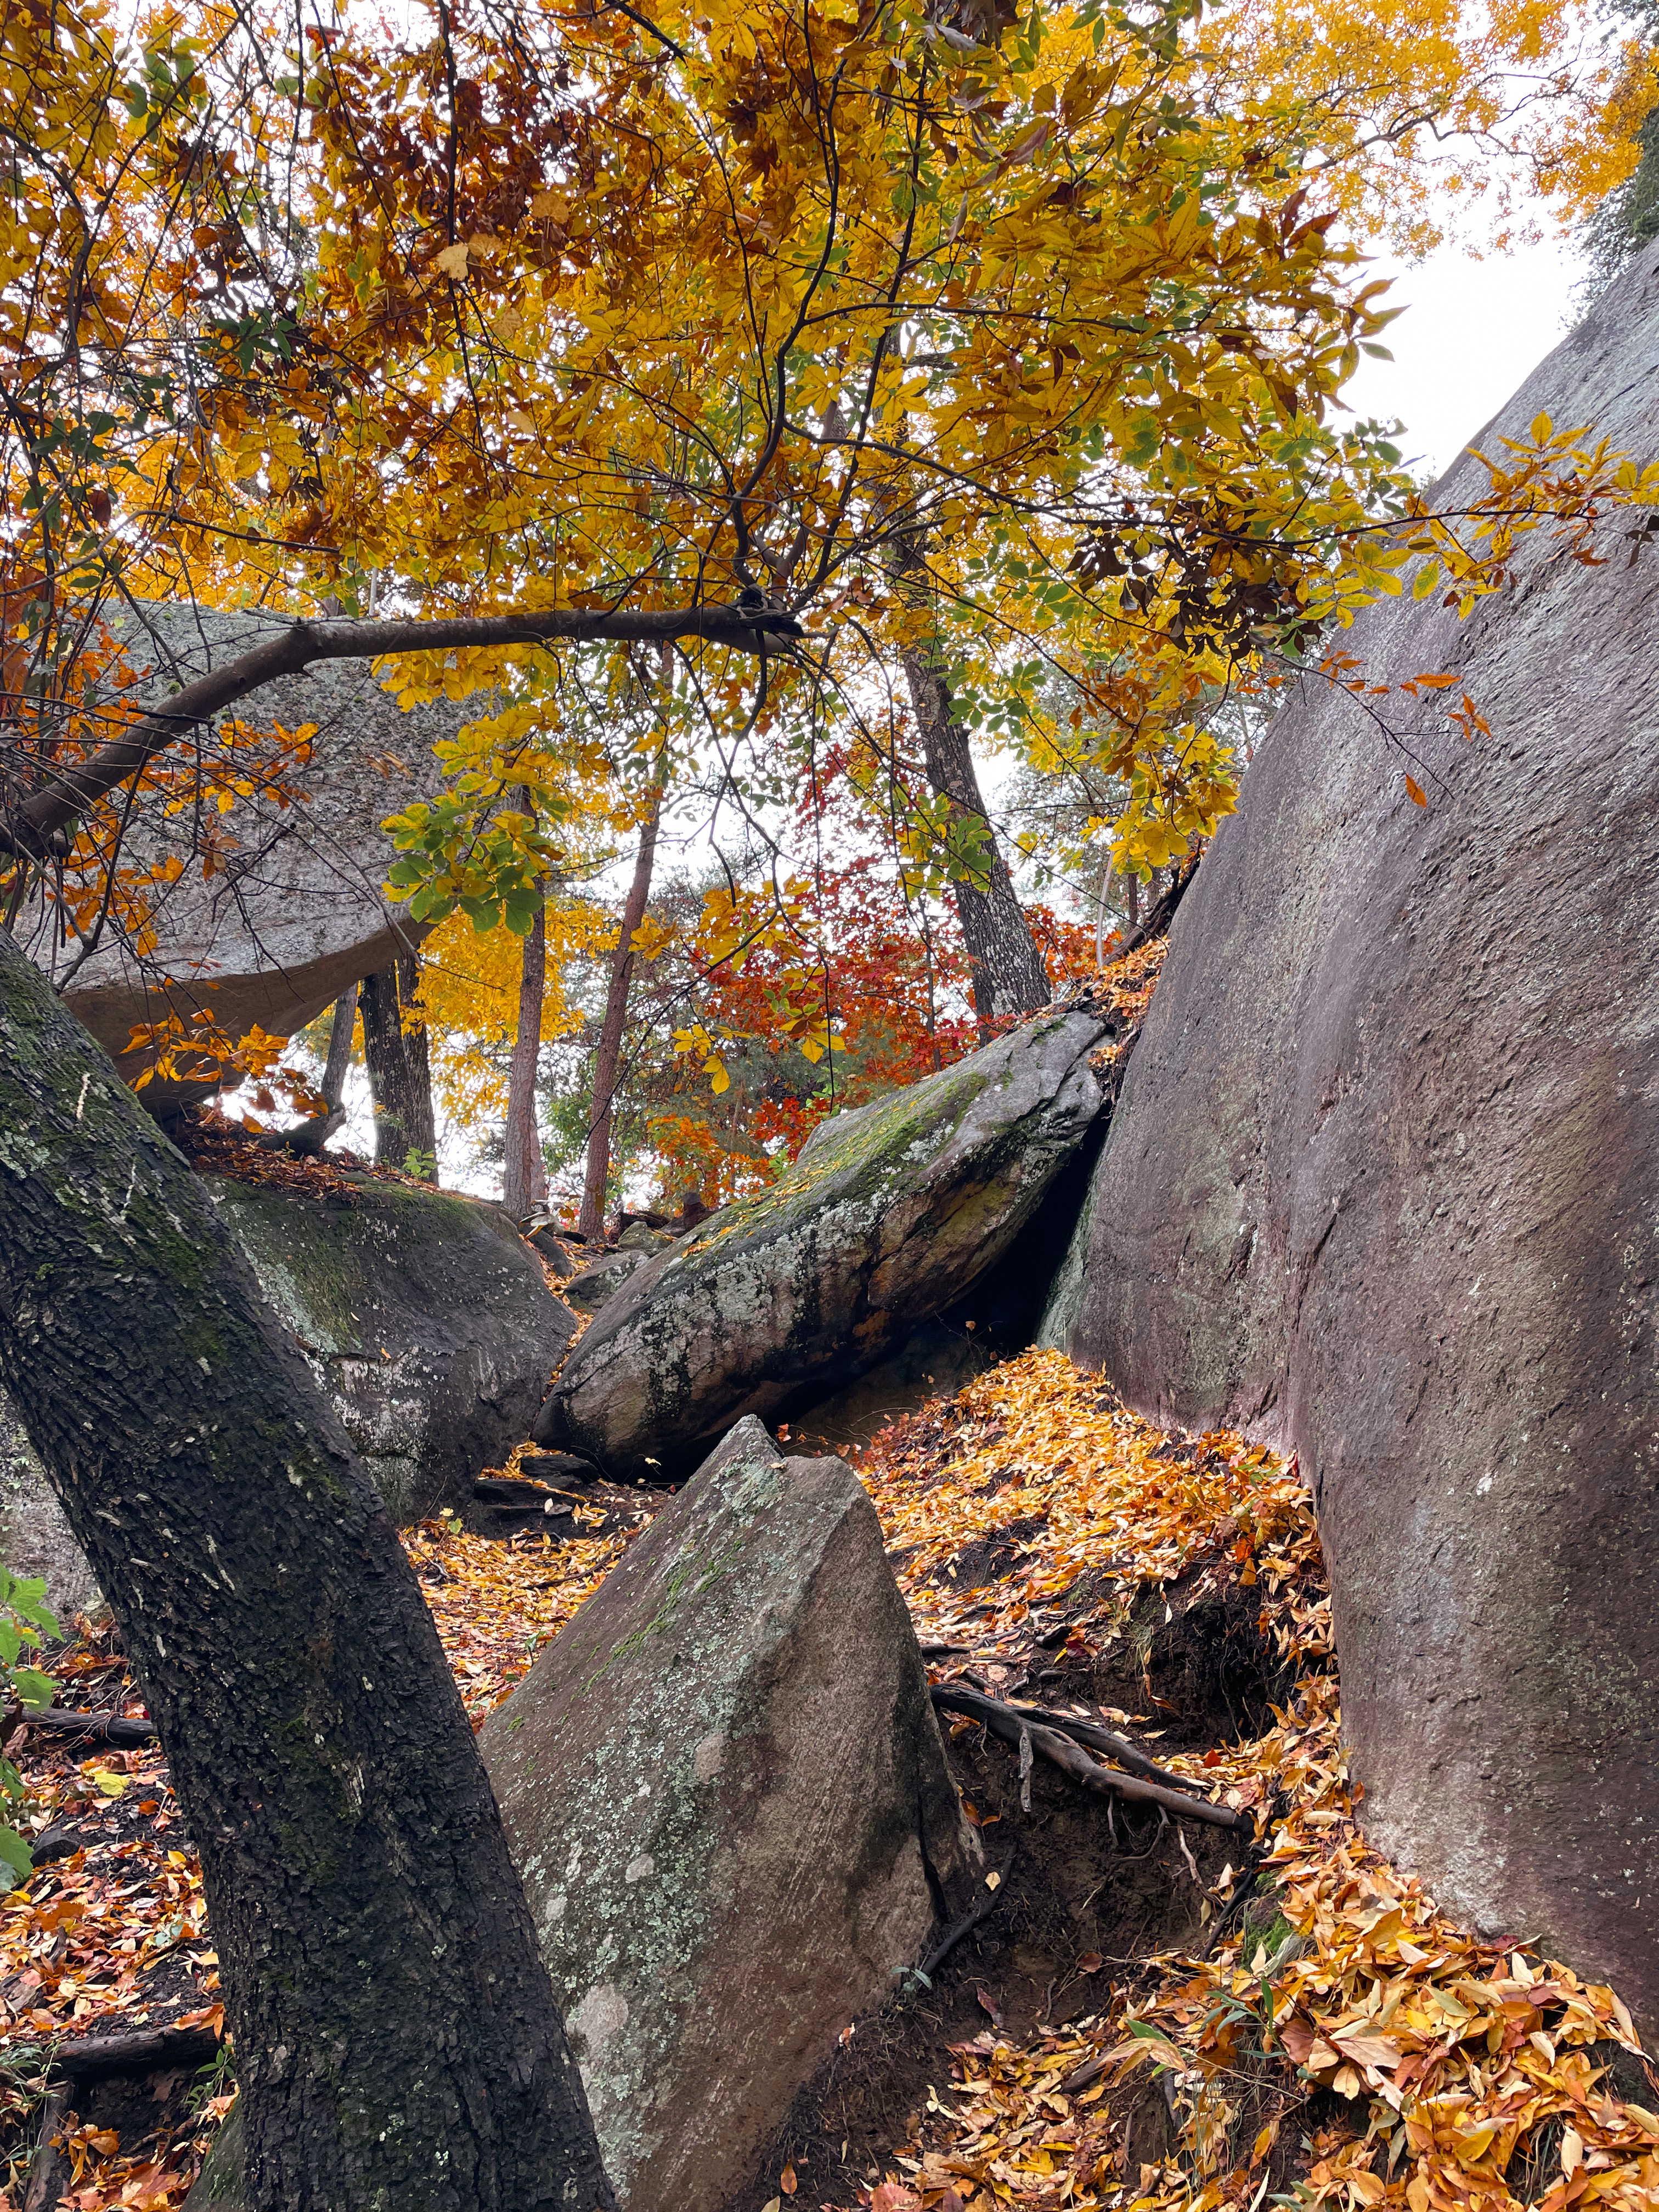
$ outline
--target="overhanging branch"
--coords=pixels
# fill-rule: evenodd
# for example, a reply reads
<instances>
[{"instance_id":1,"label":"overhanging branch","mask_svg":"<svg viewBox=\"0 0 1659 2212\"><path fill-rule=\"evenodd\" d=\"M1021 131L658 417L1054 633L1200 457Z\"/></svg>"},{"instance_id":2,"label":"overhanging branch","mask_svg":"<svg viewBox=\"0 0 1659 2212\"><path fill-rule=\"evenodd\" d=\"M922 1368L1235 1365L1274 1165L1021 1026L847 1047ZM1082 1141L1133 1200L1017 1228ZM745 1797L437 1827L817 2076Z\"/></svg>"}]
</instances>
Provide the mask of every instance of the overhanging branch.
<instances>
[{"instance_id":1,"label":"overhanging branch","mask_svg":"<svg viewBox=\"0 0 1659 2212\"><path fill-rule=\"evenodd\" d=\"M0 848L37 858L64 848L63 832L86 808L108 795L188 732L274 680L325 660L381 659L404 653L565 642L649 643L694 638L756 653L783 648L802 632L794 618L774 610L711 605L658 611L531 611L519 614L433 619L298 622L236 659L187 684L84 762L59 771L0 820Z\"/></svg>"}]
</instances>

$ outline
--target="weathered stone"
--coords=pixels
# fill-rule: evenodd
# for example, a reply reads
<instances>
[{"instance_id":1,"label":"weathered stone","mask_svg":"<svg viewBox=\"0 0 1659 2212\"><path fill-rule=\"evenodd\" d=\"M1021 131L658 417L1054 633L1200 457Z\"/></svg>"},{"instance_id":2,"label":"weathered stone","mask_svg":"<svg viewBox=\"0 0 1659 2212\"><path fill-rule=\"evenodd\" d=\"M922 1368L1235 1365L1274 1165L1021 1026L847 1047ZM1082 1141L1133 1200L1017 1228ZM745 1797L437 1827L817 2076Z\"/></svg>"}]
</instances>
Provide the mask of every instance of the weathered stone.
<instances>
[{"instance_id":1,"label":"weathered stone","mask_svg":"<svg viewBox=\"0 0 1659 2212\"><path fill-rule=\"evenodd\" d=\"M425 932L382 893L396 851L380 823L416 796L431 794L440 778L432 747L484 709L481 702L439 702L403 713L366 664L335 662L278 681L230 711L248 726L266 731L316 726L310 760L301 764L270 743L238 754L243 774L277 772L307 794L307 803L286 806L264 795L239 797L228 817L210 811L221 865L204 878L194 808L168 817L150 811L134 821L124 854L128 864L185 863L177 880L150 890L155 947L141 957L112 918L100 945L66 987L66 1001L131 1081L151 1055L126 1049L134 1028L174 1012L186 1021L203 1010L234 1037L257 1026L288 1036L314 1018L350 984L384 968ZM155 605L114 621L136 667L155 666L150 695L250 650L281 624L260 612ZM154 1111L171 1108L215 1086L155 1079L139 1094ZM38 942L23 941L44 967L66 958L43 926Z\"/></svg>"},{"instance_id":2,"label":"weathered stone","mask_svg":"<svg viewBox=\"0 0 1659 2212\"><path fill-rule=\"evenodd\" d=\"M651 1256L649 1252L635 1249L617 1250L580 1269L566 1282L563 1293L568 1303L580 1311L593 1313L608 1302L635 1272Z\"/></svg>"},{"instance_id":3,"label":"weathered stone","mask_svg":"<svg viewBox=\"0 0 1659 2212\"><path fill-rule=\"evenodd\" d=\"M1413 728L1408 763L1358 708L1314 686L1274 724L1174 927L1164 975L1127 1075L1096 1188L1086 1277L1065 1339L1149 1412L1195 1425L1237 1423L1299 1450L1333 1577L1345 1720L1370 1832L1471 1923L1536 1937L1659 2023L1659 1366L1656 1366L1659 1162L1659 544L1613 509L1601 567L1579 565L1546 530L1522 542L1516 582L1461 623L1435 599L1375 609L1342 638L1372 683L1452 669L1492 727L1474 743L1435 732L1435 716L1396 691L1381 710ZM1476 443L1495 455L1540 412L1651 459L1659 340L1659 250L1649 247ZM1485 471L1462 462L1435 494L1437 507L1479 494ZM1428 791L1426 810L1406 793L1407 765Z\"/></svg>"},{"instance_id":4,"label":"weathered stone","mask_svg":"<svg viewBox=\"0 0 1659 2212\"><path fill-rule=\"evenodd\" d=\"M576 1326L574 1316L547 1288L538 1264L499 1208L467 1198L366 1176L353 1179L352 1198L301 1196L291 1190L205 1177L210 1192L247 1251L265 1295L295 1334L396 1519L407 1524L451 1502L471 1511L471 1483L485 1466L500 1465L525 1435L553 1369Z\"/></svg>"},{"instance_id":5,"label":"weathered stone","mask_svg":"<svg viewBox=\"0 0 1659 2212\"><path fill-rule=\"evenodd\" d=\"M747 1413L772 1421L893 1355L920 1324L951 1308L1003 1260L1056 1175L1085 1138L1103 1099L1089 1057L1108 1030L1103 1018L1077 1011L1047 1015L931 1079L823 1125L790 1170L762 1195L726 1207L659 1257L647 1257L602 1309L570 1357L534 1431L536 1440L587 1452L618 1477L657 1462L669 1477L693 1465L715 1434Z\"/></svg>"},{"instance_id":6,"label":"weathered stone","mask_svg":"<svg viewBox=\"0 0 1659 2212\"><path fill-rule=\"evenodd\" d=\"M16 1576L43 1577L46 1586L46 1603L67 1634L76 1612L94 1610L102 1605L102 1595L92 1570L72 1533L25 1434L16 1408L3 1391L0 1391L0 1560Z\"/></svg>"},{"instance_id":7,"label":"weathered stone","mask_svg":"<svg viewBox=\"0 0 1659 2212\"><path fill-rule=\"evenodd\" d=\"M978 1858L946 1768L921 1656L867 1495L841 1460L785 1460L757 1420L744 1420L664 1510L488 1723L481 1741L586 2087L607 2168L626 2212L715 2212L746 2179L798 2091L844 2027L924 1948L939 1909L952 1910Z\"/></svg>"}]
</instances>

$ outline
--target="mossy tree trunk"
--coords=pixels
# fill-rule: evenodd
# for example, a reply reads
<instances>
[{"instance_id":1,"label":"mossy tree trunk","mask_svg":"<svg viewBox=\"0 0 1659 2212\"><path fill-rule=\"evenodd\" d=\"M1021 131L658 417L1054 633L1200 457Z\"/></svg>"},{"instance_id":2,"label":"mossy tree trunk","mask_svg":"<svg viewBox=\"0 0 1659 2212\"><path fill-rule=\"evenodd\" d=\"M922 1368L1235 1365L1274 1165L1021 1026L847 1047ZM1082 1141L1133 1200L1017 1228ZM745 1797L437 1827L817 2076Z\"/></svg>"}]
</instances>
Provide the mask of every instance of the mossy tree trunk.
<instances>
[{"instance_id":1,"label":"mossy tree trunk","mask_svg":"<svg viewBox=\"0 0 1659 2212\"><path fill-rule=\"evenodd\" d=\"M419 964L414 951L400 953L389 967L363 980L360 1001L374 1113L377 1160L401 1170L411 1152L429 1166L429 1179L435 1180L435 1129L426 1030L416 1010Z\"/></svg>"},{"instance_id":2,"label":"mossy tree trunk","mask_svg":"<svg viewBox=\"0 0 1659 2212\"><path fill-rule=\"evenodd\" d=\"M8 935L0 931L0 1374L118 1620L200 1856L246 2109L248 2195L262 2211L592 2212L613 2202L493 1796L433 1625L386 1513L195 1176Z\"/></svg>"}]
</instances>

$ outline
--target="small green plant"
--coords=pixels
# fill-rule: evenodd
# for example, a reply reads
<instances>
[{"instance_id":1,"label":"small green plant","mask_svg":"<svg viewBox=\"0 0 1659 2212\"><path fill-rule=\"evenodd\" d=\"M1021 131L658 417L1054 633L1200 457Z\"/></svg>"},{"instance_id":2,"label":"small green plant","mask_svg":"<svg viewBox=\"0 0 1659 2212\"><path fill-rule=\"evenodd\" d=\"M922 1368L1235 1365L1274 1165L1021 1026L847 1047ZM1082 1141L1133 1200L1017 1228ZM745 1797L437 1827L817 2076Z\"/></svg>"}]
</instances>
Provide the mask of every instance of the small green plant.
<instances>
[{"instance_id":1,"label":"small green plant","mask_svg":"<svg viewBox=\"0 0 1659 2212\"><path fill-rule=\"evenodd\" d=\"M45 1604L46 1585L41 1578L19 1578L0 1565L0 1689L15 1710L40 1709L51 1704L54 1686L49 1677L35 1668L18 1663L26 1644L38 1644L43 1636L61 1634L57 1620ZM33 1870L31 1846L10 1820L0 1818L0 1859L21 1876ZM0 1811L20 1808L25 1794L21 1777L12 1762L0 1755Z\"/></svg>"},{"instance_id":2,"label":"small green plant","mask_svg":"<svg viewBox=\"0 0 1659 2212\"><path fill-rule=\"evenodd\" d=\"M407 1176L423 1182L435 1182L438 1176L438 1161L435 1152L411 1147L407 1151L403 1165L403 1172Z\"/></svg>"}]
</instances>

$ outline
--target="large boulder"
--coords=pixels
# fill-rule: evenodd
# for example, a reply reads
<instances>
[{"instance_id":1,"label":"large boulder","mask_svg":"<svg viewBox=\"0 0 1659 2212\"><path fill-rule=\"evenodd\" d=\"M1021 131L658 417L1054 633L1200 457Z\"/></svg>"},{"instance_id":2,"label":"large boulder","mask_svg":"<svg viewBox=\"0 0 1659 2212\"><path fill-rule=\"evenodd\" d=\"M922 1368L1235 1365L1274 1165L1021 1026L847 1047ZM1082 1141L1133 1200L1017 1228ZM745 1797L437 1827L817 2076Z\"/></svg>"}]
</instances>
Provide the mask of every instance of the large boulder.
<instances>
[{"instance_id":1,"label":"large boulder","mask_svg":"<svg viewBox=\"0 0 1659 2212\"><path fill-rule=\"evenodd\" d=\"M66 985L66 1001L131 1081L154 1055L128 1048L134 1029L173 1013L186 1024L203 1012L234 1038L258 1026L281 1037L303 1028L351 984L385 968L425 933L382 889L397 853L381 823L440 781L434 743L452 737L483 705L441 701L403 713L366 663L334 662L276 681L222 717L264 733L315 726L307 758L291 754L273 737L236 751L237 773L253 786L225 815L190 805L170 816L155 806L136 817L124 848L124 864L159 872L148 892L149 944L113 908L100 945ZM240 655L285 625L257 611L152 605L114 620L133 667L155 670L146 696ZM155 1078L141 1094L154 1111L171 1107L217 1086ZM45 966L62 961L44 927L38 942L24 941ZM286 804L279 784L301 789L303 803Z\"/></svg>"},{"instance_id":2,"label":"large boulder","mask_svg":"<svg viewBox=\"0 0 1659 2212\"><path fill-rule=\"evenodd\" d=\"M501 1464L526 1434L576 1320L548 1289L539 1264L498 1206L366 1175L344 1178L349 1194L300 1194L291 1188L204 1177L210 1194L247 1252L265 1296L294 1333L394 1517L406 1524L450 1502L471 1507L471 1482L483 1468Z\"/></svg>"},{"instance_id":3,"label":"large boulder","mask_svg":"<svg viewBox=\"0 0 1659 2212\"><path fill-rule=\"evenodd\" d=\"M1176 921L1159 990L1128 1072L1095 1186L1086 1257L1054 1333L1155 1416L1196 1425L1237 1424L1298 1451L1332 1573L1346 1723L1370 1834L1476 1925L1537 1937L1659 2022L1659 548L1647 516L1612 512L1601 567L1581 565L1544 531L1522 542L1516 581L1462 622L1433 601L1376 609L1343 640L1375 683L1454 669L1492 728L1474 743L1437 732L1425 708L1395 693L1382 711L1407 721L1426 811L1407 794L1403 759L1358 708L1315 684L1275 723ZM1649 247L1476 443L1495 456L1541 411L1651 459L1659 343L1659 251ZM1435 492L1443 507L1479 493L1485 471L1465 461Z\"/></svg>"},{"instance_id":4,"label":"large boulder","mask_svg":"<svg viewBox=\"0 0 1659 2212\"><path fill-rule=\"evenodd\" d=\"M690 1468L730 1423L750 1413L774 1420L888 1359L920 1325L952 1306L998 1267L1099 1115L1103 1091L1090 1056L1112 1030L1111 1018L1076 1009L1048 1014L921 1083L821 1126L792 1168L760 1196L726 1206L660 1256L645 1260L600 1309L564 1369L535 1431L538 1441L584 1451L620 1478L654 1463L668 1475Z\"/></svg>"},{"instance_id":5,"label":"large boulder","mask_svg":"<svg viewBox=\"0 0 1659 2212\"><path fill-rule=\"evenodd\" d=\"M481 1741L589 2100L606 2166L625 2212L716 2212L748 2179L799 2090L844 2028L924 1949L939 1907L953 1911L972 1883L978 1850L958 1811L914 1631L884 1551L874 1506L841 1459L785 1460L757 1420L743 1421L632 1548L485 1726Z\"/></svg>"}]
</instances>

